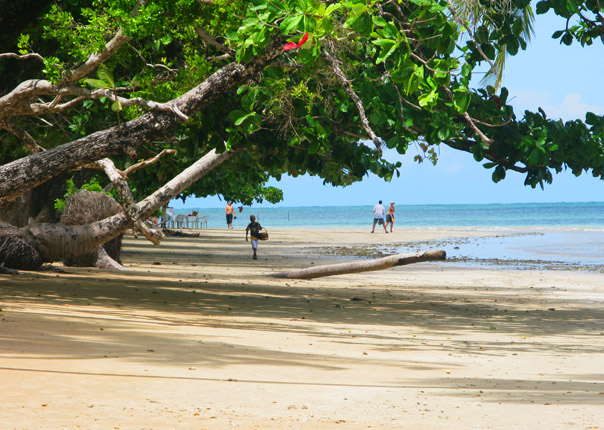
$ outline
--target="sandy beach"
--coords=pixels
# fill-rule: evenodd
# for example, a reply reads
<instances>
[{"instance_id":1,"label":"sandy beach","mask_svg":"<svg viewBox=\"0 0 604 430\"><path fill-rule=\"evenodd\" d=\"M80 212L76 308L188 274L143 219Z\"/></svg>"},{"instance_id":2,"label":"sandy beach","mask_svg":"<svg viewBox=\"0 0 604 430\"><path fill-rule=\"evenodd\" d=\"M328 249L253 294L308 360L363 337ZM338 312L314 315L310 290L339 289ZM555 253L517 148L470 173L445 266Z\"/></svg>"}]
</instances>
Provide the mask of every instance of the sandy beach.
<instances>
[{"instance_id":1,"label":"sandy beach","mask_svg":"<svg viewBox=\"0 0 604 430\"><path fill-rule=\"evenodd\" d=\"M510 429L604 429L604 274L579 270L505 270L462 266L454 262L422 263L386 270L305 280L277 279L268 275L284 270L347 261L368 250L398 248L402 242L455 242L468 236L492 235L492 231L398 229L391 234L353 230L270 230L270 241L260 243L259 260L254 261L243 230L202 230L197 238L170 237L156 248L144 239L126 235L122 260L127 270L120 272L53 265L65 272L49 271L0 276L0 420L2 429Z\"/></svg>"}]
</instances>

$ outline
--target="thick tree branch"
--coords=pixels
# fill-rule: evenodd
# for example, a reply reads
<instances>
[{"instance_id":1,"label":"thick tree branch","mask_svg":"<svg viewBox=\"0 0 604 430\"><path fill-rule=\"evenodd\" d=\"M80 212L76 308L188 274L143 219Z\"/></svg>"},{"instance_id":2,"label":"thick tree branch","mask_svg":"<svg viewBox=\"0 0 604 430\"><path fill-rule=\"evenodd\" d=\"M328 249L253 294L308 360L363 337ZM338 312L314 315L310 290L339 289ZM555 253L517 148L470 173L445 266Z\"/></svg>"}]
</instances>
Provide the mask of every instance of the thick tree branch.
<instances>
[{"instance_id":1,"label":"thick tree branch","mask_svg":"<svg viewBox=\"0 0 604 430\"><path fill-rule=\"evenodd\" d=\"M106 158L96 162L102 167L114 186L120 196L121 205L128 220L150 241L157 246L164 237L163 232L153 229L151 229L144 223L137 206L135 205L134 200L127 182L126 175L121 171L117 169L113 162L110 159Z\"/></svg>"},{"instance_id":2,"label":"thick tree branch","mask_svg":"<svg viewBox=\"0 0 604 430\"><path fill-rule=\"evenodd\" d=\"M69 143L0 166L0 181L3 185L0 190L0 206L15 199L23 193L52 178L77 167L105 158L114 156L152 141L169 138L182 120L171 113L151 112L123 124L119 127L114 127L94 133ZM284 39L277 35L269 44L264 55L258 56L247 64L231 63L223 67L211 75L201 84L168 103L188 116L207 108L227 91L254 78L269 64L283 54L282 46Z\"/></svg>"},{"instance_id":3,"label":"thick tree branch","mask_svg":"<svg viewBox=\"0 0 604 430\"><path fill-rule=\"evenodd\" d=\"M519 166L513 162L495 155L487 149L483 154L485 158L504 167L509 170L515 171L521 173L526 173L530 170L527 167ZM454 149L459 150L470 153L472 153L471 147L477 143L475 141L450 140L443 142L448 146Z\"/></svg>"},{"instance_id":4,"label":"thick tree branch","mask_svg":"<svg viewBox=\"0 0 604 430\"><path fill-rule=\"evenodd\" d=\"M122 234L131 225L126 213L122 212L111 217L86 225L41 224L33 223L24 228L33 233L40 246L39 250L46 262L60 261L67 257L79 255L97 248L102 244ZM161 207L169 203L173 197L183 191L194 182L197 181L233 155L233 151L226 151L220 154L212 150L157 191L140 202L136 206L141 218L146 218Z\"/></svg>"}]
</instances>

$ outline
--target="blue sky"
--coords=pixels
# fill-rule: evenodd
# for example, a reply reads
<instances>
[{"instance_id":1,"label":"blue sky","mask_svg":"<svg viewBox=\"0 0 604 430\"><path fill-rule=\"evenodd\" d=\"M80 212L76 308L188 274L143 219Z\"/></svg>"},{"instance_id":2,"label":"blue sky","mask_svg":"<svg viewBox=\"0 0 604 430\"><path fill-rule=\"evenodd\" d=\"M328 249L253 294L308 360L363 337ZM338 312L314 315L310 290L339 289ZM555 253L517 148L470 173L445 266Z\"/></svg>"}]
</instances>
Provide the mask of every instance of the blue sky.
<instances>
[{"instance_id":1,"label":"blue sky","mask_svg":"<svg viewBox=\"0 0 604 430\"><path fill-rule=\"evenodd\" d=\"M320 178L306 176L297 178L283 177L280 182L273 180L269 184L283 189L284 199L279 206L310 206L373 205L377 200L394 201L398 204L555 202L604 201L604 181L592 177L589 173L576 177L568 171L555 176L553 183L543 190L523 186L523 174L509 172L505 180L495 184L491 181L492 171L485 169L468 154L441 145L439 161L435 167L428 163L418 164L413 161L414 149L402 156L391 150L387 155L389 161L402 161L401 176L388 183L374 176L367 177L361 182L344 188L340 187L324 186ZM576 42L568 47L551 38L551 34L565 25L563 18L549 14L536 16L535 34L527 50L507 59L503 85L509 89L511 102L518 116L525 110L535 111L540 106L550 118L583 119L587 111L604 115L604 45L600 43L582 49ZM173 201L173 207L222 207L225 203L216 196L202 199L189 198L184 205L180 200Z\"/></svg>"}]
</instances>

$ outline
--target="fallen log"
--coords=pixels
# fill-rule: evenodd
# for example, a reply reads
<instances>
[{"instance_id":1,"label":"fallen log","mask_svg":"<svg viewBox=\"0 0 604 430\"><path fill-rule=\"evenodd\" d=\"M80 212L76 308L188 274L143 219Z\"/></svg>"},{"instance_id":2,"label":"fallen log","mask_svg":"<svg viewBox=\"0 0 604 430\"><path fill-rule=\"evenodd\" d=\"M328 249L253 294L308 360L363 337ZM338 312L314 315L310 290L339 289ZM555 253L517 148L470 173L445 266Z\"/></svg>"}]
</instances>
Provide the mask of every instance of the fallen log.
<instances>
[{"instance_id":1,"label":"fallen log","mask_svg":"<svg viewBox=\"0 0 604 430\"><path fill-rule=\"evenodd\" d=\"M367 260L336 264L306 268L271 274L270 276L278 278L301 279L308 279L343 274L357 273L369 271L374 271L387 269L392 267L406 265L420 262L446 260L446 252L441 250L428 251L412 254L399 254L373 260Z\"/></svg>"}]
</instances>

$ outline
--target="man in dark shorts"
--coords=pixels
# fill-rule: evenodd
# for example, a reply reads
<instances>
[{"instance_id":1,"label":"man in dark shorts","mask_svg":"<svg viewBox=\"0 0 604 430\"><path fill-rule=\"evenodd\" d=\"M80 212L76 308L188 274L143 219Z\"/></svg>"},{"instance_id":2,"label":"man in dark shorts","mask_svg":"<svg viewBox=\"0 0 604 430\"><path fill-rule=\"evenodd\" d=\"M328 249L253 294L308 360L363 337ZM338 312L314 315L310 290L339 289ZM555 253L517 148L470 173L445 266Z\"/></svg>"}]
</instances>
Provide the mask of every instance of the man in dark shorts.
<instances>
[{"instance_id":1,"label":"man in dark shorts","mask_svg":"<svg viewBox=\"0 0 604 430\"><path fill-rule=\"evenodd\" d=\"M382 200L379 200L379 203L375 205L373 209L374 215L373 227L371 233L374 233L375 228L376 224L382 225L384 228L385 233L389 233L388 232L385 225L384 224L384 217L385 209L382 204Z\"/></svg>"},{"instance_id":2,"label":"man in dark shorts","mask_svg":"<svg viewBox=\"0 0 604 430\"><path fill-rule=\"evenodd\" d=\"M259 237L260 230L262 229L261 225L255 220L255 216L251 214L250 218L250 222L246 229L246 241L248 241L248 232L250 232L252 249L253 249L253 259L257 261L257 249Z\"/></svg>"},{"instance_id":3,"label":"man in dark shorts","mask_svg":"<svg viewBox=\"0 0 604 430\"><path fill-rule=\"evenodd\" d=\"M233 229L233 225L232 225L234 213L234 209L231 201L228 201L227 205L225 208L227 226L229 229Z\"/></svg>"}]
</instances>

